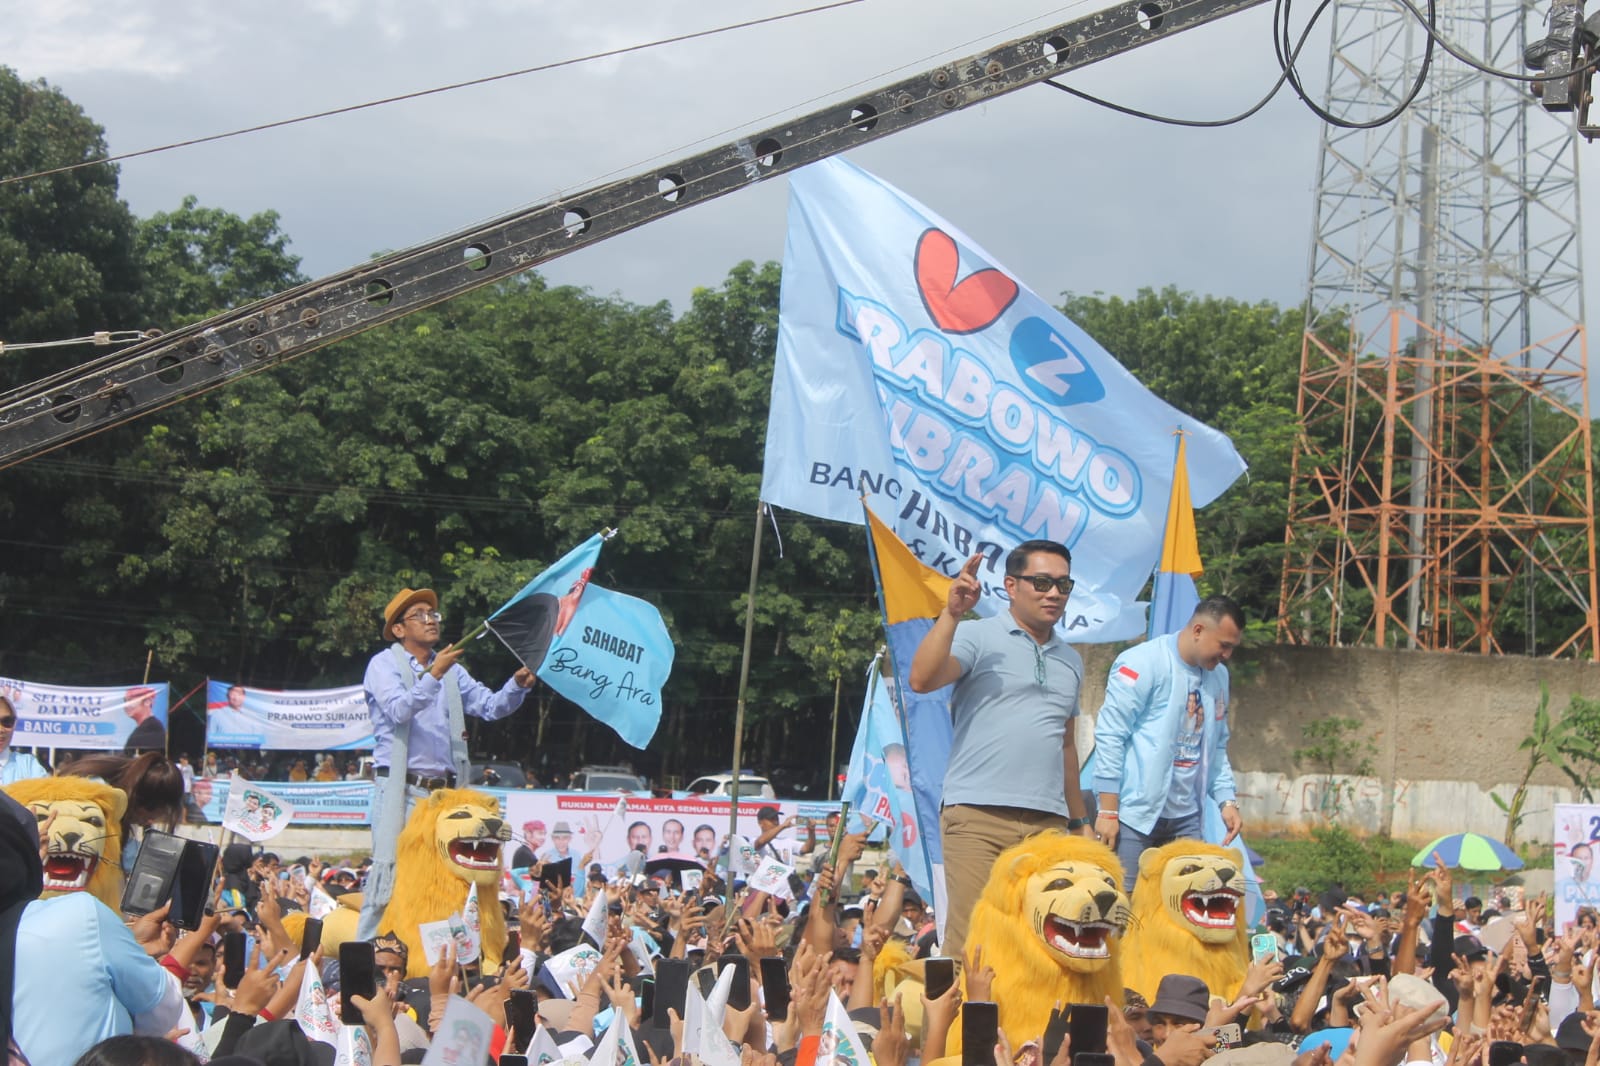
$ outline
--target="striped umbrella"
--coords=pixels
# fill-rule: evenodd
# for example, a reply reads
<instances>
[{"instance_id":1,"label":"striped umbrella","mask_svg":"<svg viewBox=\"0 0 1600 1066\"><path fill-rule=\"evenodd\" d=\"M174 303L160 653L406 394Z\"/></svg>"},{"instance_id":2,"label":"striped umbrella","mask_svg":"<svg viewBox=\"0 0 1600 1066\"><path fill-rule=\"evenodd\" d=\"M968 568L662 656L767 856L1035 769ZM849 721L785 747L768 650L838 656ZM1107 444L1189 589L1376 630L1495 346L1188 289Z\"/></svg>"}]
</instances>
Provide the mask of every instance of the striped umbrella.
<instances>
[{"instance_id":1,"label":"striped umbrella","mask_svg":"<svg viewBox=\"0 0 1600 1066\"><path fill-rule=\"evenodd\" d=\"M1446 867L1476 871L1515 870L1524 867L1524 862L1501 841L1477 833L1459 833L1439 837L1421 849L1412 860L1413 867L1436 867L1434 856L1435 851Z\"/></svg>"}]
</instances>

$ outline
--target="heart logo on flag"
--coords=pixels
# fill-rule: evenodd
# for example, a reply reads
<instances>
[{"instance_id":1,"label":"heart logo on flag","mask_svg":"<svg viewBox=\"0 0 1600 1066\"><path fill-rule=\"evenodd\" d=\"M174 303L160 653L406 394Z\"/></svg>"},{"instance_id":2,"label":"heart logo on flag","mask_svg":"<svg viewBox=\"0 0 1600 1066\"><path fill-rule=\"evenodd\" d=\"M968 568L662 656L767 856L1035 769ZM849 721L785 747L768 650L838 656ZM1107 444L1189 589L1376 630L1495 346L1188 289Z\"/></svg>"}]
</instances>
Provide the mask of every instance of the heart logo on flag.
<instances>
[{"instance_id":1,"label":"heart logo on flag","mask_svg":"<svg viewBox=\"0 0 1600 1066\"><path fill-rule=\"evenodd\" d=\"M915 259L915 275L923 304L938 328L946 333L965 334L977 332L994 323L1016 298L1019 292L1018 284L996 268L986 267L973 272L957 283L956 279L960 264L960 251L954 240L940 229L929 229L919 238Z\"/></svg>"}]
</instances>

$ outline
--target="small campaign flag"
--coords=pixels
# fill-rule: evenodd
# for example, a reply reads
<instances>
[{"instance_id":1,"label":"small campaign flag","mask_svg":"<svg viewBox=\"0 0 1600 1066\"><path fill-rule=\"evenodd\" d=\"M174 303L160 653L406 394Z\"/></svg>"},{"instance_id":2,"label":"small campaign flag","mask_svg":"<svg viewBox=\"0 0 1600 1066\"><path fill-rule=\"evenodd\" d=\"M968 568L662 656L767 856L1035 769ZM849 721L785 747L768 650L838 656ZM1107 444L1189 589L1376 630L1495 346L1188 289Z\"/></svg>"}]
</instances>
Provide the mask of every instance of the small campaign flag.
<instances>
[{"instance_id":1,"label":"small campaign flag","mask_svg":"<svg viewBox=\"0 0 1600 1066\"><path fill-rule=\"evenodd\" d=\"M602 889L594 893L595 898L582 924L582 933L588 936L597 947L605 948L608 919L608 893Z\"/></svg>"},{"instance_id":2,"label":"small campaign flag","mask_svg":"<svg viewBox=\"0 0 1600 1066\"><path fill-rule=\"evenodd\" d=\"M590 579L606 536L597 533L535 578L487 620L487 627L528 667L557 692L612 728L629 745L643 749L654 735L661 715L661 689L668 678L676 651L659 612L651 603L591 584Z\"/></svg>"},{"instance_id":3,"label":"small campaign flag","mask_svg":"<svg viewBox=\"0 0 1600 1066\"><path fill-rule=\"evenodd\" d=\"M461 913L461 933L458 937L458 949L457 962L463 964L476 962L481 954L481 946L482 936L477 883L470 884L468 895Z\"/></svg>"},{"instance_id":4,"label":"small campaign flag","mask_svg":"<svg viewBox=\"0 0 1600 1066\"><path fill-rule=\"evenodd\" d=\"M830 990L828 1004L823 1025L822 1043L832 1048L831 1056L826 1061L820 1053L814 1066L867 1066L871 1061L860 1035L850 1018L847 1010L834 992Z\"/></svg>"},{"instance_id":5,"label":"small campaign flag","mask_svg":"<svg viewBox=\"0 0 1600 1066\"><path fill-rule=\"evenodd\" d=\"M334 1066L372 1066L372 1045L364 1026L360 1025L341 1026L337 1043Z\"/></svg>"},{"instance_id":6,"label":"small campaign flag","mask_svg":"<svg viewBox=\"0 0 1600 1066\"><path fill-rule=\"evenodd\" d=\"M337 1043L340 1024L331 1011L317 968L308 961L303 970L303 977L295 1008L295 1014L299 1027L308 1039L333 1045Z\"/></svg>"},{"instance_id":7,"label":"small campaign flag","mask_svg":"<svg viewBox=\"0 0 1600 1066\"><path fill-rule=\"evenodd\" d=\"M605 1033L589 1058L590 1066L639 1066L639 1059L625 1013L616 1010Z\"/></svg>"},{"instance_id":8,"label":"small campaign flag","mask_svg":"<svg viewBox=\"0 0 1600 1066\"><path fill-rule=\"evenodd\" d=\"M543 1066L561 1059L561 1051L553 1038L543 1025L536 1025L534 1035L525 1052L531 1066Z\"/></svg>"},{"instance_id":9,"label":"small campaign flag","mask_svg":"<svg viewBox=\"0 0 1600 1066\"><path fill-rule=\"evenodd\" d=\"M1176 632L1187 623L1200 599L1194 579L1203 573L1187 471L1185 434L1179 433L1172 484L1160 559L1154 578L1148 635L1152 637Z\"/></svg>"},{"instance_id":10,"label":"small campaign flag","mask_svg":"<svg viewBox=\"0 0 1600 1066\"><path fill-rule=\"evenodd\" d=\"M222 822L223 827L254 842L261 842L277 835L289 824L294 812L292 804L255 783L245 780L236 771L230 776L228 795Z\"/></svg>"},{"instance_id":11,"label":"small campaign flag","mask_svg":"<svg viewBox=\"0 0 1600 1066\"><path fill-rule=\"evenodd\" d=\"M424 1066L461 1066L468 1063L484 1063L488 1057L495 1026L491 1017L484 1011L460 996L451 995L448 1001L443 1020L436 1031L423 1060Z\"/></svg>"}]
</instances>

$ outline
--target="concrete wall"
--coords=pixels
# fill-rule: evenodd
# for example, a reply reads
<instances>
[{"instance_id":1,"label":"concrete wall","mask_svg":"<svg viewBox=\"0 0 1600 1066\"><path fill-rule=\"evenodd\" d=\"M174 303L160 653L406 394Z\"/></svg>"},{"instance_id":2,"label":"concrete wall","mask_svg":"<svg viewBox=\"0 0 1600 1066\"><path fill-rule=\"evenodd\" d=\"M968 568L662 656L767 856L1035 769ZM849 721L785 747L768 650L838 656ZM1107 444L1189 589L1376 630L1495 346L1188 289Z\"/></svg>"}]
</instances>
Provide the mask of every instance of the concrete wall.
<instances>
[{"instance_id":1,"label":"concrete wall","mask_svg":"<svg viewBox=\"0 0 1600 1066\"><path fill-rule=\"evenodd\" d=\"M1269 646L1243 650L1234 663L1230 758L1240 780L1242 808L1251 825L1276 829L1307 828L1335 808L1344 823L1407 837L1428 837L1467 829L1499 836L1506 820L1488 796L1497 789L1506 799L1525 771L1527 755L1516 748L1530 729L1542 681L1550 687L1552 712L1559 716L1573 694L1600 700L1600 666L1582 662L1372 649ZM1375 777L1349 783L1355 795L1335 788L1311 766L1296 766L1291 752L1306 745L1304 725L1333 715L1356 720L1376 748ZM1549 840L1551 803L1576 800L1562 775L1546 767L1536 775L1520 840ZM1108 646L1085 646L1084 711L1098 710L1115 650ZM1080 733L1080 750L1088 750L1087 721Z\"/></svg>"}]
</instances>

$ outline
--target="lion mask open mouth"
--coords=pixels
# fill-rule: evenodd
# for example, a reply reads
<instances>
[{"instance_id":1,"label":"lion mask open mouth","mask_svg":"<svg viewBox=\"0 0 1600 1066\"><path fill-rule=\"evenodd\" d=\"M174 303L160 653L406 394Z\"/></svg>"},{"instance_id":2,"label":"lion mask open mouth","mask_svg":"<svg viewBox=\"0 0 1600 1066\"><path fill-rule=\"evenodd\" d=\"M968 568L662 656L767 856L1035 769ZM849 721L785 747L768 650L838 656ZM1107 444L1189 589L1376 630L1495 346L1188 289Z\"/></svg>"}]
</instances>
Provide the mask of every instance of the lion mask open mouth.
<instances>
[{"instance_id":1,"label":"lion mask open mouth","mask_svg":"<svg viewBox=\"0 0 1600 1066\"><path fill-rule=\"evenodd\" d=\"M1031 876L1026 897L1035 930L1047 947L1074 968L1095 968L1110 958L1112 939L1126 928L1130 912L1129 899L1103 868L1086 863L1065 862L1056 864Z\"/></svg>"}]
</instances>

